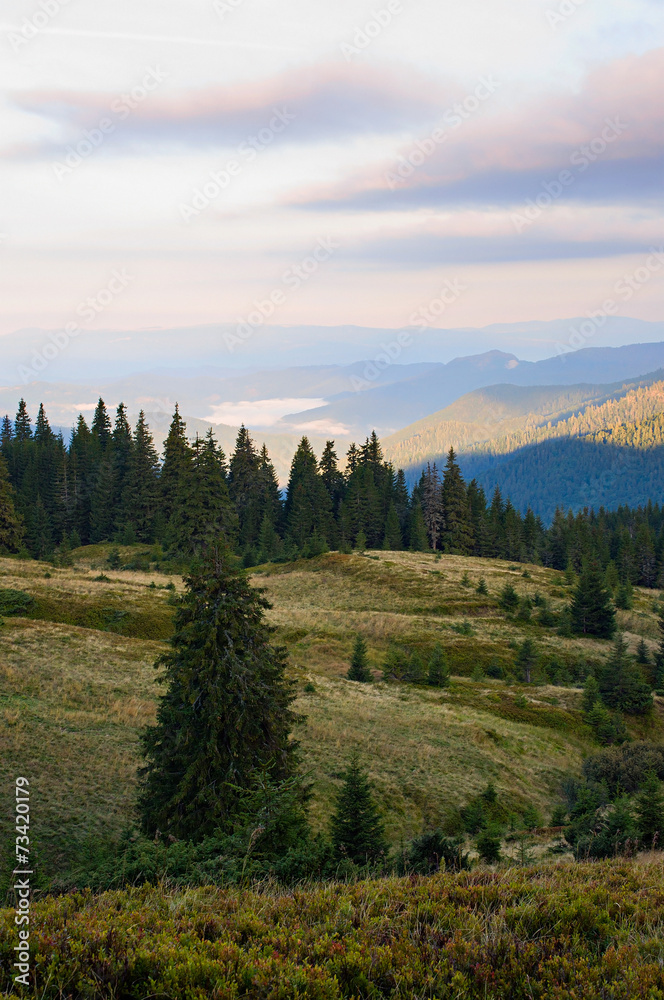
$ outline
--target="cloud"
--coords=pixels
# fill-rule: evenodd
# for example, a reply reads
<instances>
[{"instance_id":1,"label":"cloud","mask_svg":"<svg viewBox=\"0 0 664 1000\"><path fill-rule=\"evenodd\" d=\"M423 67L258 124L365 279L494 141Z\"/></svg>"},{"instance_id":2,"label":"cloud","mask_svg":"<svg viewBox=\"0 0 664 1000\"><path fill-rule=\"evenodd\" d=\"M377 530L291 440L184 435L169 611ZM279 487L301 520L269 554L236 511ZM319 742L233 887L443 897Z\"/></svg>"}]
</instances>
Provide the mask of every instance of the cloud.
<instances>
[{"instance_id":1,"label":"cloud","mask_svg":"<svg viewBox=\"0 0 664 1000\"><path fill-rule=\"evenodd\" d=\"M628 239L602 239L562 238L549 234L542 236L534 232L526 234L513 234L497 236L455 236L417 235L395 237L366 242L347 254L349 260L356 259L382 266L422 268L443 265L513 262L615 257L642 252L645 248L643 243Z\"/></svg>"},{"instance_id":2,"label":"cloud","mask_svg":"<svg viewBox=\"0 0 664 1000\"><path fill-rule=\"evenodd\" d=\"M607 63L593 70L576 93L559 96L545 96L513 110L502 105L462 116L442 116L438 123L442 137L434 141L430 131L400 148L393 160L350 177L336 186L304 192L293 203L308 208L347 209L359 211L398 210L442 206L513 206L535 196L563 170L571 171L574 178L564 196L579 200L623 203L648 201L660 197L664 189L664 49Z\"/></svg>"},{"instance_id":3,"label":"cloud","mask_svg":"<svg viewBox=\"0 0 664 1000\"><path fill-rule=\"evenodd\" d=\"M282 74L258 83L200 89L164 96L163 88L139 102L123 120L114 137L113 145L138 151L197 149L234 146L268 125L277 108L295 117L282 137L291 142L312 142L391 133L422 126L434 118L443 101L454 93L451 86L446 89L412 73L361 66L329 65ZM35 91L15 92L12 103L18 108L59 127L66 143L83 130L94 127L102 117L113 117L114 106L132 94L129 87L126 94ZM33 153L52 153L56 143L49 143L49 149L33 146ZM23 147L15 153L24 156L27 148Z\"/></svg>"}]
</instances>

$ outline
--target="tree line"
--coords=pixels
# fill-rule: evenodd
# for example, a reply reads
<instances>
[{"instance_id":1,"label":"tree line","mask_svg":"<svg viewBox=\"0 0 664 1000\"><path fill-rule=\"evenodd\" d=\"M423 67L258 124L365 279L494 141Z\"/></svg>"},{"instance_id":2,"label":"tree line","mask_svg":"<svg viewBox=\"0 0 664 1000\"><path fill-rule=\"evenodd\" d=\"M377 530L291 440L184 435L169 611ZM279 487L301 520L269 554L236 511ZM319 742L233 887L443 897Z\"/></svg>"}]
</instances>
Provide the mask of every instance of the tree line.
<instances>
[{"instance_id":1,"label":"tree line","mask_svg":"<svg viewBox=\"0 0 664 1000\"><path fill-rule=\"evenodd\" d=\"M328 550L374 549L436 551L533 563L580 572L590 558L601 566L611 587L664 586L664 508L651 502L635 509L623 506L614 511L585 509L575 515L558 508L549 527L529 507L524 514L496 487L490 499L475 478L466 484L452 448L442 471L429 462L410 492L403 471L385 460L375 431L362 445L351 444L342 466L333 441L328 441L319 460L304 436L293 457L286 491L282 491L266 447L258 448L244 426L240 428L233 453L227 458L211 431L189 442L177 405L160 459L143 411L132 429L124 404L119 403L113 419L100 398L89 426L81 414L67 443L52 430L42 405L33 426L23 399L13 420L5 415L0 431L0 548L49 559L60 550L101 542L161 544L167 556L187 559L200 552L207 538L222 536L247 565L316 555Z\"/></svg>"}]
</instances>

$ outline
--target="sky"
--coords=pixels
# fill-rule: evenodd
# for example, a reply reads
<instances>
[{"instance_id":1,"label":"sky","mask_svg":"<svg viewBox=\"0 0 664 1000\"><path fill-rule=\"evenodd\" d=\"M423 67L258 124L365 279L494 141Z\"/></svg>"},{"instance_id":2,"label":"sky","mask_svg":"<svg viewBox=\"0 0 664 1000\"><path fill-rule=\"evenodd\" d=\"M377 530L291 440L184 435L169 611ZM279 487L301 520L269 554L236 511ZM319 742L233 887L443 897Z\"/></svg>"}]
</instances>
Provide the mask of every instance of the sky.
<instances>
[{"instance_id":1,"label":"sky","mask_svg":"<svg viewBox=\"0 0 664 1000\"><path fill-rule=\"evenodd\" d=\"M398 329L412 324L456 328L554 320L608 312L650 321L664 321L664 234L662 205L664 124L664 7L662 0L463 0L336 0L332 3L280 0L115 0L112 5L73 0L3 0L0 27L0 338L27 329L135 330L225 323L240 331L260 325L348 325Z\"/></svg>"}]
</instances>

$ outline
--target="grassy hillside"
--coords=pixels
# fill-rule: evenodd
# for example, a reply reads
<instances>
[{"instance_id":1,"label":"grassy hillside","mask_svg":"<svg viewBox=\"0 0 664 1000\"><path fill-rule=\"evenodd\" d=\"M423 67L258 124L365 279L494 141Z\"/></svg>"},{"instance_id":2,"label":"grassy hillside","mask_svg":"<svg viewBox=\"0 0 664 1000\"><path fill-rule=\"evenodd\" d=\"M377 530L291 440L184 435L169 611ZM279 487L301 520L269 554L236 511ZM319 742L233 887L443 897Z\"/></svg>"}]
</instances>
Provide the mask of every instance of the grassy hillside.
<instances>
[{"instance_id":1,"label":"grassy hillside","mask_svg":"<svg viewBox=\"0 0 664 1000\"><path fill-rule=\"evenodd\" d=\"M194 1000L243 996L266 1000L438 997L442 1000L551 1000L607 998L614 1000L656 1000L664 994L664 907L662 863L643 858L639 863L621 861L493 872L482 869L470 873L299 888L292 891L205 888L172 891L152 887L102 894L78 893L37 902L34 909L35 981L27 995L44 1000L79 998L180 997ZM7 968L13 959L13 911L0 911L0 955ZM2 987L11 988L6 971Z\"/></svg>"},{"instance_id":2,"label":"grassy hillside","mask_svg":"<svg viewBox=\"0 0 664 1000\"><path fill-rule=\"evenodd\" d=\"M517 814L530 802L546 817L564 772L576 772L593 742L579 712L579 688L471 679L474 668L496 661L511 669L515 643L530 634L545 659L555 657L564 667L606 657L607 642L560 638L553 629L508 618L498 607L497 592L509 578L520 593L547 595L553 608L569 600L561 573L531 566L525 579L522 566L450 556L380 552L362 556L333 554L304 562L259 568L253 575L274 605L270 616L290 654L292 675L299 685L297 708L306 718L296 732L303 749L304 766L313 781L312 821L319 830L328 823L331 796L352 748L359 750L370 771L392 841L421 832L422 827L453 822L455 810L493 779L508 809ZM7 558L0 560L0 588L24 591L35 601L18 616L6 617L0 629L0 781L6 790L17 769L33 782L36 844L41 874L69 864L74 855L118 834L132 820L139 731L154 718L157 687L153 665L170 627L172 589L183 585L156 573L104 569L108 546L77 550L75 567L65 569ZM359 631L366 637L376 677L391 640L426 655L437 640L445 646L455 676L450 688L441 690L394 684L357 685L345 679L353 638ZM652 592L635 591L635 610L619 614L632 649L642 634L654 649L656 626ZM664 730L661 702L653 718L633 726L634 734L659 738ZM474 588L481 575L487 580L489 596L478 595ZM125 549L121 556L135 563L139 550Z\"/></svg>"}]
</instances>

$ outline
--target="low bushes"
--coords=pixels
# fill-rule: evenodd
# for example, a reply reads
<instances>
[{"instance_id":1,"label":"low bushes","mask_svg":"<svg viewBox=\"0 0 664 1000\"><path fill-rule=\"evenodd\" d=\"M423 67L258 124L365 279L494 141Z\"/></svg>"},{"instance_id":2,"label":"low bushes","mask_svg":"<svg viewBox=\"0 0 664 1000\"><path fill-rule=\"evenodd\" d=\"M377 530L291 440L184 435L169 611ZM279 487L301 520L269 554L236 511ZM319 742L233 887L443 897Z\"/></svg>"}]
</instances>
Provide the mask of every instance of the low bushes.
<instances>
[{"instance_id":1,"label":"low bushes","mask_svg":"<svg viewBox=\"0 0 664 1000\"><path fill-rule=\"evenodd\" d=\"M95 895L85 891L33 903L31 996L46 999L168 996L199 1000L211 997L249 997L268 1000L409 997L468 998L472 1000L563 1000L570 997L656 1000L664 995L664 867L607 862L496 872L486 871L305 887L290 891L204 888L175 891L153 886ZM9 991L16 936L12 910L0 911L0 947L4 990Z\"/></svg>"}]
</instances>

